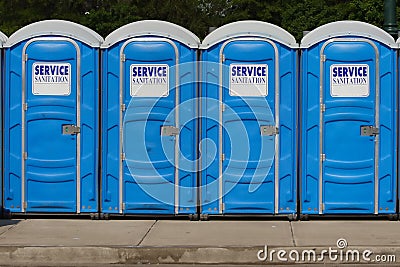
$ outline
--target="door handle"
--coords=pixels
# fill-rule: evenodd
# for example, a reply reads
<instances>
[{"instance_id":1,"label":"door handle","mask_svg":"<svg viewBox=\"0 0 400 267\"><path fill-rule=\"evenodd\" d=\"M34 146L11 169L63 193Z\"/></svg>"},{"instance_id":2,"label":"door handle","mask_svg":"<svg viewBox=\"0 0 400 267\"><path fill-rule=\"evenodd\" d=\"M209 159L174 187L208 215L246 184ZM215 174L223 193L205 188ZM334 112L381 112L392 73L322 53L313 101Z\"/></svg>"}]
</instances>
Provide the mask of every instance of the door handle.
<instances>
[{"instance_id":1,"label":"door handle","mask_svg":"<svg viewBox=\"0 0 400 267\"><path fill-rule=\"evenodd\" d=\"M278 135L279 133L279 128L274 125L263 125L265 126L260 126L260 131L262 136L271 136Z\"/></svg>"},{"instance_id":2,"label":"door handle","mask_svg":"<svg viewBox=\"0 0 400 267\"><path fill-rule=\"evenodd\" d=\"M176 127L172 126L162 126L161 129L161 136L175 136L179 135L179 133L180 129Z\"/></svg>"},{"instance_id":3,"label":"door handle","mask_svg":"<svg viewBox=\"0 0 400 267\"><path fill-rule=\"evenodd\" d=\"M379 129L380 128L369 125L366 125L368 126L361 126L360 129L360 135L363 136L375 136L379 134Z\"/></svg>"},{"instance_id":4,"label":"door handle","mask_svg":"<svg viewBox=\"0 0 400 267\"><path fill-rule=\"evenodd\" d=\"M79 127L75 125L62 125L62 134L67 135L75 135L79 133L80 133L80 127Z\"/></svg>"}]
</instances>

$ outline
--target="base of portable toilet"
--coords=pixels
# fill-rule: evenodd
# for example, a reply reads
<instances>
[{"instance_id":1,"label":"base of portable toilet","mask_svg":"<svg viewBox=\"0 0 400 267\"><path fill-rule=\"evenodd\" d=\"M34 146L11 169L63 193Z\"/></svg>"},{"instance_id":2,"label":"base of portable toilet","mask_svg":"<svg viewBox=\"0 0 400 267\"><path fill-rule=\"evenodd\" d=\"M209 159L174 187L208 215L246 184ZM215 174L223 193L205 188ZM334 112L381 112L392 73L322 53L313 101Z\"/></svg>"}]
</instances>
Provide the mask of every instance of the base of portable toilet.
<instances>
[{"instance_id":1,"label":"base of portable toilet","mask_svg":"<svg viewBox=\"0 0 400 267\"><path fill-rule=\"evenodd\" d=\"M167 22L150 20L134 22L117 29L108 36L102 46L103 91L102 98L103 135L102 140L102 173L101 216L172 216L180 215L191 216L197 213L197 187L196 175L197 137L196 106L195 99L196 95L197 51L199 40L193 33L177 25Z\"/></svg>"},{"instance_id":2,"label":"base of portable toilet","mask_svg":"<svg viewBox=\"0 0 400 267\"><path fill-rule=\"evenodd\" d=\"M201 47L202 103L201 101L202 133L201 192L200 219L206 219L213 216L287 216L295 220L297 211L296 139L297 89L297 44L293 36L278 26L258 21L241 21L222 26L209 34L203 41Z\"/></svg>"},{"instance_id":3,"label":"base of portable toilet","mask_svg":"<svg viewBox=\"0 0 400 267\"><path fill-rule=\"evenodd\" d=\"M58 20L48 20L31 24L13 33L5 44L5 83L4 108L5 112L4 127L4 205L9 213L54 213L77 214L98 212L98 158L99 140L98 136L99 60L99 49L103 39L95 32L79 24Z\"/></svg>"},{"instance_id":4,"label":"base of portable toilet","mask_svg":"<svg viewBox=\"0 0 400 267\"><path fill-rule=\"evenodd\" d=\"M301 78L302 82L301 115L301 190L300 194L301 218L312 216L352 216L381 215L395 217L397 206L396 171L397 161L396 148L397 144L396 129L397 90L396 83L396 45L393 38L386 32L370 24L354 21L341 21L324 25L308 33L301 41Z\"/></svg>"}]
</instances>

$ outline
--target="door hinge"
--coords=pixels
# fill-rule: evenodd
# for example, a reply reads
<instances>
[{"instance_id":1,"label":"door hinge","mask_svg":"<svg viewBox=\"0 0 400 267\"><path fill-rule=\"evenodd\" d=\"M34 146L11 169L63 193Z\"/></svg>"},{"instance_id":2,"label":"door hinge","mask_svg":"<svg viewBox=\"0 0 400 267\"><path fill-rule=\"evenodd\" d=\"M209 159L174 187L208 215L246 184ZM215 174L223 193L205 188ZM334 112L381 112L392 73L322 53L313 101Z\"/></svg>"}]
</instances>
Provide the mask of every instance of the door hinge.
<instances>
[{"instance_id":1,"label":"door hinge","mask_svg":"<svg viewBox=\"0 0 400 267\"><path fill-rule=\"evenodd\" d=\"M179 135L180 129L178 127L170 126L162 126L161 129L161 136L175 136Z\"/></svg>"},{"instance_id":2,"label":"door hinge","mask_svg":"<svg viewBox=\"0 0 400 267\"><path fill-rule=\"evenodd\" d=\"M121 56L121 61L124 62L126 61L126 56L127 55L123 54Z\"/></svg>"},{"instance_id":3,"label":"door hinge","mask_svg":"<svg viewBox=\"0 0 400 267\"><path fill-rule=\"evenodd\" d=\"M321 61L324 62L326 61L326 55L322 55L321 57Z\"/></svg>"},{"instance_id":4,"label":"door hinge","mask_svg":"<svg viewBox=\"0 0 400 267\"><path fill-rule=\"evenodd\" d=\"M126 159L126 154L125 153L121 153L121 161L127 160Z\"/></svg>"},{"instance_id":5,"label":"door hinge","mask_svg":"<svg viewBox=\"0 0 400 267\"><path fill-rule=\"evenodd\" d=\"M321 110L321 112L325 112L326 110L326 105L325 104L321 104L321 108L320 106Z\"/></svg>"},{"instance_id":6,"label":"door hinge","mask_svg":"<svg viewBox=\"0 0 400 267\"><path fill-rule=\"evenodd\" d=\"M360 129L360 135L363 136L374 136L379 135L379 129L378 127L374 127L374 126L369 125L367 126L361 126Z\"/></svg>"},{"instance_id":7,"label":"door hinge","mask_svg":"<svg viewBox=\"0 0 400 267\"><path fill-rule=\"evenodd\" d=\"M223 152L221 155L221 161L224 161L225 159L225 154Z\"/></svg>"},{"instance_id":8,"label":"door hinge","mask_svg":"<svg viewBox=\"0 0 400 267\"><path fill-rule=\"evenodd\" d=\"M325 203L321 203L320 206L320 211L324 211L325 209Z\"/></svg>"},{"instance_id":9,"label":"door hinge","mask_svg":"<svg viewBox=\"0 0 400 267\"><path fill-rule=\"evenodd\" d=\"M23 56L23 60L24 62L28 61L28 54L24 54Z\"/></svg>"},{"instance_id":10,"label":"door hinge","mask_svg":"<svg viewBox=\"0 0 400 267\"><path fill-rule=\"evenodd\" d=\"M28 209L27 208L27 202L23 202L23 204L22 205L24 210Z\"/></svg>"},{"instance_id":11,"label":"door hinge","mask_svg":"<svg viewBox=\"0 0 400 267\"><path fill-rule=\"evenodd\" d=\"M326 159L326 154L321 154L321 161L325 161Z\"/></svg>"},{"instance_id":12,"label":"door hinge","mask_svg":"<svg viewBox=\"0 0 400 267\"><path fill-rule=\"evenodd\" d=\"M222 203L221 206L221 210L224 211L225 209L225 203Z\"/></svg>"},{"instance_id":13,"label":"door hinge","mask_svg":"<svg viewBox=\"0 0 400 267\"><path fill-rule=\"evenodd\" d=\"M126 208L126 203L122 203L122 210L125 210Z\"/></svg>"},{"instance_id":14,"label":"door hinge","mask_svg":"<svg viewBox=\"0 0 400 267\"><path fill-rule=\"evenodd\" d=\"M23 155L23 159L26 160L27 160L28 157L27 152L24 152Z\"/></svg>"},{"instance_id":15,"label":"door hinge","mask_svg":"<svg viewBox=\"0 0 400 267\"><path fill-rule=\"evenodd\" d=\"M126 105L125 104L121 104L121 110L123 113L126 109Z\"/></svg>"},{"instance_id":16,"label":"door hinge","mask_svg":"<svg viewBox=\"0 0 400 267\"><path fill-rule=\"evenodd\" d=\"M28 107L28 105L29 104L25 103L23 105L23 110L26 111L27 111Z\"/></svg>"},{"instance_id":17,"label":"door hinge","mask_svg":"<svg viewBox=\"0 0 400 267\"><path fill-rule=\"evenodd\" d=\"M274 125L263 125L265 126L260 126L260 129L261 135L266 136L271 136L278 135L279 133L279 128Z\"/></svg>"},{"instance_id":18,"label":"door hinge","mask_svg":"<svg viewBox=\"0 0 400 267\"><path fill-rule=\"evenodd\" d=\"M222 62L225 62L226 59L224 54L222 54Z\"/></svg>"},{"instance_id":19,"label":"door hinge","mask_svg":"<svg viewBox=\"0 0 400 267\"><path fill-rule=\"evenodd\" d=\"M225 104L221 104L221 110L223 113L226 109L226 108Z\"/></svg>"}]
</instances>

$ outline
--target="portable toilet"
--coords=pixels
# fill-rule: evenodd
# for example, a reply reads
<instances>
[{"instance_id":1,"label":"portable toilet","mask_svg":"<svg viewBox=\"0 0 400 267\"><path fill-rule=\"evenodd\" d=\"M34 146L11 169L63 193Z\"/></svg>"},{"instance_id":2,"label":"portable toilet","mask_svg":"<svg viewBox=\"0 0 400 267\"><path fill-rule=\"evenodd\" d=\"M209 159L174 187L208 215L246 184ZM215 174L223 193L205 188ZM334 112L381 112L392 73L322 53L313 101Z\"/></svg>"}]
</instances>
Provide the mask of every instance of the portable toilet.
<instances>
[{"instance_id":1,"label":"portable toilet","mask_svg":"<svg viewBox=\"0 0 400 267\"><path fill-rule=\"evenodd\" d=\"M99 52L103 38L93 31L79 24L60 20L47 20L34 23L24 27L12 34L5 44L4 137L4 194L4 206L10 213L89 213L98 212L98 142L99 107L98 102L99 88Z\"/></svg>"},{"instance_id":2,"label":"portable toilet","mask_svg":"<svg viewBox=\"0 0 400 267\"><path fill-rule=\"evenodd\" d=\"M201 111L202 120L201 165L201 219L216 215L284 215L294 219L297 211L296 159L297 79L297 53L298 45L294 37L282 28L268 23L257 21L240 21L225 25L211 32L201 43L202 94Z\"/></svg>"},{"instance_id":3,"label":"portable toilet","mask_svg":"<svg viewBox=\"0 0 400 267\"><path fill-rule=\"evenodd\" d=\"M130 215L194 215L197 211L196 174L197 140L196 103L197 51L200 41L194 34L180 26L168 22L152 20L146 20L131 23L121 27L106 37L102 49L102 67L103 71L102 102L102 178L101 211L106 217L111 214Z\"/></svg>"},{"instance_id":4,"label":"portable toilet","mask_svg":"<svg viewBox=\"0 0 400 267\"><path fill-rule=\"evenodd\" d=\"M331 214L352 214L388 215L396 213L396 103L397 99L396 80L396 43L388 33L372 25L356 21L339 21L324 25L306 34L301 42L301 72L302 86L301 111L302 115L301 124L301 216Z\"/></svg>"},{"instance_id":5,"label":"portable toilet","mask_svg":"<svg viewBox=\"0 0 400 267\"><path fill-rule=\"evenodd\" d=\"M3 93L3 66L3 46L6 41L7 41L7 37L4 33L0 32L0 50L1 48L0 57L0 84L1 92ZM3 162L2 153L0 153L0 204L0 217L2 217L3 209L3 181L2 176L3 178ZM2 125L3 111L2 104L0 100L0 125ZM3 140L3 130L1 126L0 131L0 140L2 140ZM0 146L1 147L2 141L1 141Z\"/></svg>"}]
</instances>

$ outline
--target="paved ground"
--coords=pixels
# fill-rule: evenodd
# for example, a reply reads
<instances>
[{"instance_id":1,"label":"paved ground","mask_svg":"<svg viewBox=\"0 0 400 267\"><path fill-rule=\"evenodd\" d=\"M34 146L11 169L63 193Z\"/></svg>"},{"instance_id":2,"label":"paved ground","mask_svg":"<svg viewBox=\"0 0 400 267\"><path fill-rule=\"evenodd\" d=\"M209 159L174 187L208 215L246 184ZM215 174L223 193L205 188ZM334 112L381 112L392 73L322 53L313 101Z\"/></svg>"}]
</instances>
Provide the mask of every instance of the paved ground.
<instances>
[{"instance_id":1,"label":"paved ground","mask_svg":"<svg viewBox=\"0 0 400 267\"><path fill-rule=\"evenodd\" d=\"M294 222L280 221L220 221L148 220L120 220L98 221L75 219L28 219L26 220L0 220L0 265L45 265L52 266L59 265L72 266L76 265L143 264L150 263L159 264L273 264L298 262L303 263L367 263L375 263L385 261L385 263L400 264L400 221L336 221L298 221Z\"/></svg>"}]
</instances>

